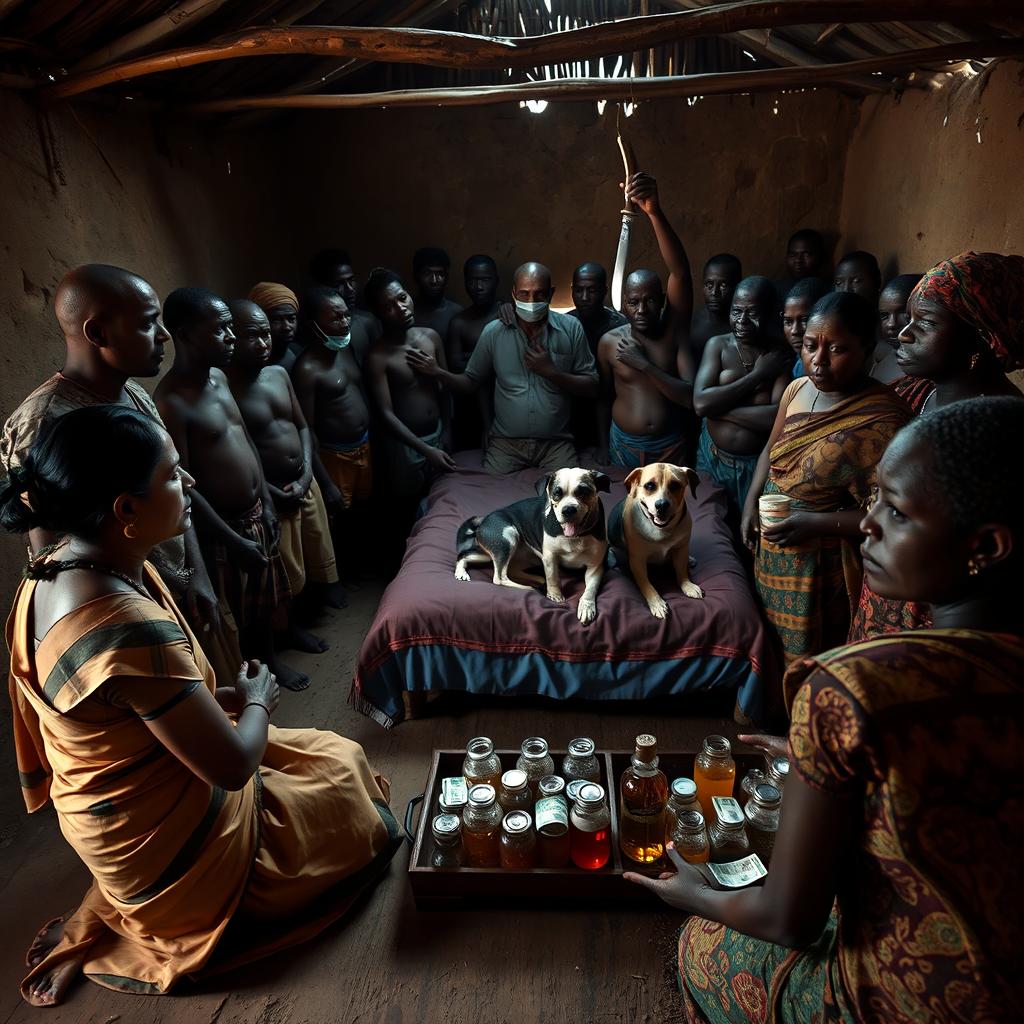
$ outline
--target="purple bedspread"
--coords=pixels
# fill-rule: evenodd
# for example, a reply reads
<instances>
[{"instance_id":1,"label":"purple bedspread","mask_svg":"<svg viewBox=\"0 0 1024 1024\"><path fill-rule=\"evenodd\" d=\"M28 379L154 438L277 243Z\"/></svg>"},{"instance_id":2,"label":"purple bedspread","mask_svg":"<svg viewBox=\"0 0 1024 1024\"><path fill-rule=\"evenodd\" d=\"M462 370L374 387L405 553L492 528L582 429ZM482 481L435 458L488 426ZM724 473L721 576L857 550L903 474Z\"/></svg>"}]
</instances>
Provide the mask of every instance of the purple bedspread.
<instances>
[{"instance_id":1,"label":"purple bedspread","mask_svg":"<svg viewBox=\"0 0 1024 1024\"><path fill-rule=\"evenodd\" d=\"M498 478L484 472L471 452L460 454L461 468L436 480L426 499L426 513L413 528L399 573L386 590L359 653L352 695L354 705L387 726L405 717L401 691L453 689L488 693L503 692L502 679L452 678L452 673L479 675L484 664L497 673L515 671L524 659L534 659L546 681L534 691L553 696L628 698L719 685L735 687L743 710L758 718L766 672L775 672L765 627L724 518L726 509L725 493L705 478L688 505L694 522L690 554L697 560L691 576L705 591L705 600L691 600L677 590L670 570L652 572L652 582L666 598L670 612L664 620L654 619L631 579L616 569L607 570L597 598L597 619L585 627L576 618L576 605L583 588L582 575L563 575L564 604L553 604L540 591L528 592L492 585L490 568L471 570L472 582L459 582L453 575L456 529L464 520L534 494L539 469ZM625 492L620 480L626 471L613 468L611 495L602 495L606 516ZM640 667L641 675L622 691L622 664ZM566 673L565 692L560 692L558 672ZM684 676L699 669L699 678L691 684ZM519 680L513 692L522 693L530 688Z\"/></svg>"}]
</instances>

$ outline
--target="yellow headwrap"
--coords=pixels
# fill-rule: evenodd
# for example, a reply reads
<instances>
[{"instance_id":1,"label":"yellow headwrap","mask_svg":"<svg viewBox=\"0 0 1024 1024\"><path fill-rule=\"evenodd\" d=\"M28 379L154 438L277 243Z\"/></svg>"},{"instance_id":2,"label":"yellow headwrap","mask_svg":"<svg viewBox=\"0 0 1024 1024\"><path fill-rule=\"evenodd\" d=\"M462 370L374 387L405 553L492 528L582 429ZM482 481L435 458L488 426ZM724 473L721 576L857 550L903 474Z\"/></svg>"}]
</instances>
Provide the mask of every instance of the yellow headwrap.
<instances>
[{"instance_id":1,"label":"yellow headwrap","mask_svg":"<svg viewBox=\"0 0 1024 1024\"><path fill-rule=\"evenodd\" d=\"M285 285L272 282L258 282L251 290L249 294L249 300L257 304L264 312L281 305L290 304L298 311L299 303L295 293Z\"/></svg>"}]
</instances>

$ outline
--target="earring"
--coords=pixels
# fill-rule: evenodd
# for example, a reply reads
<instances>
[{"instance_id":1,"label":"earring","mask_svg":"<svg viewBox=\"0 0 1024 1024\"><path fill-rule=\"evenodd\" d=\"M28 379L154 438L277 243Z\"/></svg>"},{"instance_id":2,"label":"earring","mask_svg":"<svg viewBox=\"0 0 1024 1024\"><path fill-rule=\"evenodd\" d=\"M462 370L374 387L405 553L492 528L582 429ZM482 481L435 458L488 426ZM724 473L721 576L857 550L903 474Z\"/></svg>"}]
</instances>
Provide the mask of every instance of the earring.
<instances>
[{"instance_id":1,"label":"earring","mask_svg":"<svg viewBox=\"0 0 1024 1024\"><path fill-rule=\"evenodd\" d=\"M974 371L979 361L979 353L975 352L976 353L972 353L969 364L970 371Z\"/></svg>"},{"instance_id":2,"label":"earring","mask_svg":"<svg viewBox=\"0 0 1024 1024\"><path fill-rule=\"evenodd\" d=\"M133 539L137 537L137 532L133 524L127 524L123 529L123 533L126 539Z\"/></svg>"},{"instance_id":3,"label":"earring","mask_svg":"<svg viewBox=\"0 0 1024 1024\"><path fill-rule=\"evenodd\" d=\"M968 561L967 567L969 576L975 577L979 575L981 568L973 558Z\"/></svg>"}]
</instances>

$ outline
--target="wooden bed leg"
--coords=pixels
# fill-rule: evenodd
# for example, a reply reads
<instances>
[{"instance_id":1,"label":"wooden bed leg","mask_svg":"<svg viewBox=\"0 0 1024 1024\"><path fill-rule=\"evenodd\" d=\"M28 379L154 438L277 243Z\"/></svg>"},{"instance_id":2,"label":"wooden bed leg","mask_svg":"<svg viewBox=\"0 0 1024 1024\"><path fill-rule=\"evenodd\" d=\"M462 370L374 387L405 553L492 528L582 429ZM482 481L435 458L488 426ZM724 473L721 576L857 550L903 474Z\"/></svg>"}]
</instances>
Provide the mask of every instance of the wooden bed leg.
<instances>
[{"instance_id":1,"label":"wooden bed leg","mask_svg":"<svg viewBox=\"0 0 1024 1024\"><path fill-rule=\"evenodd\" d=\"M427 704L427 696L426 692L419 690L409 691L403 691L403 701L407 719L412 719L422 717Z\"/></svg>"}]
</instances>

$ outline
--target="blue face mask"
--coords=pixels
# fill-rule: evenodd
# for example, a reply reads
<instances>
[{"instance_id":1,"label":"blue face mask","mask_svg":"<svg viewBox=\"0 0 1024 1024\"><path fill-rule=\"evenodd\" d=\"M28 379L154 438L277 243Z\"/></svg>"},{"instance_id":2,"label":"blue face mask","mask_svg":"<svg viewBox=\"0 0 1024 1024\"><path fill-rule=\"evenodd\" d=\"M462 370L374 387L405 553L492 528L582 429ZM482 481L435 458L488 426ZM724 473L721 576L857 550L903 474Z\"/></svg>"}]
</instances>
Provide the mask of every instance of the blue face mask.
<instances>
[{"instance_id":1,"label":"blue face mask","mask_svg":"<svg viewBox=\"0 0 1024 1024\"><path fill-rule=\"evenodd\" d=\"M351 331L344 336L328 335L318 325L314 324L317 332L320 336L325 346L330 350L335 351L339 351L347 347L351 341Z\"/></svg>"}]
</instances>

